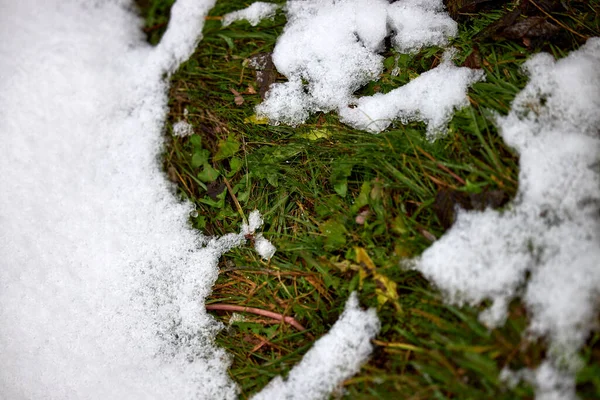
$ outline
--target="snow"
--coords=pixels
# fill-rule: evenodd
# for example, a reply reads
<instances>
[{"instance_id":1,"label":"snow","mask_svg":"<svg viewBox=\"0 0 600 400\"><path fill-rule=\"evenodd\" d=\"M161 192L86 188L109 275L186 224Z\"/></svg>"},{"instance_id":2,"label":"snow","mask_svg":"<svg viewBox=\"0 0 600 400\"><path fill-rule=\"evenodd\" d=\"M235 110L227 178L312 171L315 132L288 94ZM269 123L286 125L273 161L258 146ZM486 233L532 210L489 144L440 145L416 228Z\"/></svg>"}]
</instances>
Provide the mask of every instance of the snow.
<instances>
[{"instance_id":1,"label":"snow","mask_svg":"<svg viewBox=\"0 0 600 400\"><path fill-rule=\"evenodd\" d=\"M214 1L178 0L172 8L170 24L160 44L154 48L145 43L140 22L128 1L27 0L0 3L0 188L0 359L0 394L7 399L236 399L239 390L227 373L230 357L213 343L220 326L205 310L204 303L218 274L217 259L226 251L245 242L247 232L260 237L258 248L267 259L275 249L256 230L263 223L259 213L251 213L248 226L220 238L204 238L189 227L187 218L193 207L177 200L159 164L167 106L166 78L191 54L199 40L203 21ZM341 347L344 359L357 363L365 359L364 348ZM360 326L372 326L372 319Z\"/></svg>"},{"instance_id":2,"label":"snow","mask_svg":"<svg viewBox=\"0 0 600 400\"><path fill-rule=\"evenodd\" d=\"M242 232L244 236L251 235L253 236L255 249L262 258L266 260L270 260L276 251L276 247L260 233L255 235L255 231L261 227L264 222L258 210L253 210L250 214L248 218L248 222L242 225Z\"/></svg>"},{"instance_id":3,"label":"snow","mask_svg":"<svg viewBox=\"0 0 600 400\"><path fill-rule=\"evenodd\" d=\"M524 381L532 385L536 391L536 400L559 400L572 399L574 395L575 383L571 376L562 372L550 361L545 360L535 370L523 369L517 371L513 371L506 368L501 371L500 378L508 387L512 388L516 386L520 381Z\"/></svg>"},{"instance_id":4,"label":"snow","mask_svg":"<svg viewBox=\"0 0 600 400\"><path fill-rule=\"evenodd\" d=\"M183 137L190 136L194 134L193 126L186 120L189 114L188 108L184 108L183 115L184 119L178 121L173 124L172 128L174 136Z\"/></svg>"},{"instance_id":5,"label":"snow","mask_svg":"<svg viewBox=\"0 0 600 400\"><path fill-rule=\"evenodd\" d=\"M256 109L257 115L268 118L272 123L301 124L314 112L339 112L342 121L353 127L377 133L387 128L394 119L403 122L411 120L423 121L428 124L431 139L444 129L454 109L468 104L466 93L469 86L483 77L482 73L453 66L449 54L441 66L420 76L408 84L389 93L357 98L353 95L359 88L378 78L383 70L383 57L379 54L384 48L384 39L389 36L397 52L412 53L426 46L446 46L449 38L457 33L456 23L444 12L441 0L406 0L390 4L385 0L289 0L286 7L287 23L273 51L273 61L278 71L288 78L288 82L273 84L265 99Z\"/></svg>"},{"instance_id":6,"label":"snow","mask_svg":"<svg viewBox=\"0 0 600 400\"><path fill-rule=\"evenodd\" d=\"M192 135L194 133L193 126L186 121L182 120L180 120L173 124L173 128L172 126L174 136L184 137Z\"/></svg>"},{"instance_id":7,"label":"snow","mask_svg":"<svg viewBox=\"0 0 600 400\"><path fill-rule=\"evenodd\" d=\"M456 35L458 30L456 22L450 18L443 12L444 8L442 2L438 0L402 0L391 4L388 9L389 21L395 33L392 40L395 49L403 53L409 53L419 51L422 47L435 45L440 46L444 46L448 44L448 39Z\"/></svg>"},{"instance_id":8,"label":"snow","mask_svg":"<svg viewBox=\"0 0 600 400\"><path fill-rule=\"evenodd\" d=\"M373 349L371 342L379 331L380 325L374 309L364 311L360 309L357 294L353 292L347 302L344 311L327 335L318 340L315 344L303 358L301 362L292 369L286 379L279 377L274 379L258 394L251 398L255 400L285 399L289 400L320 399L327 400L338 385L358 372L362 364L367 360ZM353 349L354 354L349 353L346 349Z\"/></svg>"},{"instance_id":9,"label":"snow","mask_svg":"<svg viewBox=\"0 0 600 400\"><path fill-rule=\"evenodd\" d=\"M456 67L451 60L453 52L447 51L442 64L435 68L422 74L416 79L403 86L393 90L386 94L377 94L360 98L354 108L346 108L340 111L340 121L359 129L374 133L378 133L386 129L395 119L399 119L403 124L412 121L424 121L427 125L427 134L430 139L435 139L443 132L456 109L469 105L466 95L466 88L484 77L483 71Z\"/></svg>"},{"instance_id":10,"label":"snow","mask_svg":"<svg viewBox=\"0 0 600 400\"><path fill-rule=\"evenodd\" d=\"M229 356L213 342L221 326L206 311L203 304L217 276L217 261L225 251L245 243L251 234L260 257L271 259L276 248L257 231L264 221L255 210L238 233L207 239L189 228L187 217L194 207L176 200L159 164L167 105L165 78L189 56L199 41L203 21L214 0L178 0L172 8L170 25L157 48L146 44L129 1L26 0L0 3L0 188L0 358L0 393L7 398L90 399L236 399L239 389L228 376ZM600 297L600 213L600 136L600 39L590 39L584 48L559 61L540 53L525 64L531 80L513 103L510 115L497 119L502 137L520 153L519 193L506 211L460 212L453 228L416 260L416 266L456 304L479 304L487 298L494 303L480 317L490 328L504 323L508 302L520 296L530 314L529 336L549 338L549 358L534 371L513 372L536 385L538 398L574 398L574 374L580 362L576 355L594 324ZM276 66L290 81L275 84L257 111L277 123L300 124L316 111L337 111L346 123L375 133L387 128L393 119L426 121L430 138L436 138L456 108L466 105L466 89L483 75L452 65L450 51L439 66L387 94L356 98L355 91L381 74L383 41L389 34L397 51L412 52L429 45L445 46L457 27L442 10L440 0L406 0L389 4L384 0L290 0L285 8L289 20L272 56ZM373 310L361 311L356 295L351 296L341 317L328 334L322 337L285 379L276 377L256 398L324 399L367 360L380 325Z\"/></svg>"},{"instance_id":11,"label":"snow","mask_svg":"<svg viewBox=\"0 0 600 400\"><path fill-rule=\"evenodd\" d=\"M255 239L255 243L254 247L257 252L262 258L266 260L270 260L276 251L276 247L268 240L261 235L263 234L258 234Z\"/></svg>"},{"instance_id":12,"label":"snow","mask_svg":"<svg viewBox=\"0 0 600 400\"><path fill-rule=\"evenodd\" d=\"M243 224L242 227L242 231L246 234L251 234L253 233L259 228L263 225L264 221L258 210L253 210L250 214L248 218L248 222Z\"/></svg>"},{"instance_id":13,"label":"snow","mask_svg":"<svg viewBox=\"0 0 600 400\"><path fill-rule=\"evenodd\" d=\"M226 14L223 16L222 23L223 26L227 26L236 21L243 20L247 20L253 27L259 24L261 20L268 18L272 18L280 7L278 4L263 2L255 2L247 8Z\"/></svg>"},{"instance_id":14,"label":"snow","mask_svg":"<svg viewBox=\"0 0 600 400\"><path fill-rule=\"evenodd\" d=\"M519 296L527 308L530 318L528 333L531 337L546 337L550 342L549 359L537 369L534 381L538 389L538 398L575 398L573 374L580 364L577 353L596 324L597 312L600 302L600 269L597 264L600 259L600 130L600 70L596 67L600 61L600 38L591 38L581 49L558 61L547 54L535 55L524 66L531 80L513 102L510 114L497 120L504 141L520 152L519 190L513 203L504 211L460 212L454 227L424 253L415 266L445 293L450 302L477 304L489 298L494 304L479 317L490 327L501 325L506 320L508 303Z\"/></svg>"}]
</instances>

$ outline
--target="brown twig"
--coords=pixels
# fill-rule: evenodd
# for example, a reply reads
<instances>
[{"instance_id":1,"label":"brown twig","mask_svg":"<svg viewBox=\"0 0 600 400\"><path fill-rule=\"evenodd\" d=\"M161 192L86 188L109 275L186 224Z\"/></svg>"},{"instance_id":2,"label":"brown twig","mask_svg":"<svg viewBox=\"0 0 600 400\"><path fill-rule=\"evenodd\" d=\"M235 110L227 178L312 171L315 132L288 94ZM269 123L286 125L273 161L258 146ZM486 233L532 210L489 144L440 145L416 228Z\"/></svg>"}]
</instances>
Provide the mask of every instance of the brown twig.
<instances>
[{"instance_id":1,"label":"brown twig","mask_svg":"<svg viewBox=\"0 0 600 400\"><path fill-rule=\"evenodd\" d=\"M292 317L287 316L277 313L252 307L224 304L210 304L206 305L206 310L234 311L239 312L246 312L255 314L270 318L282 322L284 322L294 327L301 332L306 330L303 326Z\"/></svg>"}]
</instances>

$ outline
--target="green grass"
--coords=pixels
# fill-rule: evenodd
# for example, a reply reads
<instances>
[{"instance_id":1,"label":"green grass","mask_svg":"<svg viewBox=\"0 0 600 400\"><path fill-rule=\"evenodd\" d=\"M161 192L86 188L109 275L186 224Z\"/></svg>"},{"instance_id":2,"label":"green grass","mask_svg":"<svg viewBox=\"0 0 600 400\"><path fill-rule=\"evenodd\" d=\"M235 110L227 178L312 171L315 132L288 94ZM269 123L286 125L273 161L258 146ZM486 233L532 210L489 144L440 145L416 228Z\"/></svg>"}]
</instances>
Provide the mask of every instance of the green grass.
<instances>
[{"instance_id":1,"label":"green grass","mask_svg":"<svg viewBox=\"0 0 600 400\"><path fill-rule=\"evenodd\" d=\"M343 395L355 399L533 399L533 389L524 383L510 390L497 379L502 368L535 367L544 358L545 342L528 343L521 336L528 322L524 308L515 300L505 327L489 331L476 319L481 308L449 306L418 272L399 267L403 261L418 255L445 232L433 208L438 190L451 189L472 193L500 189L510 198L517 192L518 157L498 136L491 117L508 112L511 101L527 82L518 68L534 51L547 50L560 57L582 44L583 38L565 29L557 46L543 41L529 49L518 41L482 39L485 29L507 12L500 8L461 17L460 32L452 45L458 49L457 63L477 59L486 75L486 81L475 84L469 92L471 106L457 112L450 123L447 136L433 143L426 141L424 124L396 125L377 136L347 128L332 114L317 114L299 128L265 125L248 122L261 98L247 89L256 86L253 70L245 66L244 60L258 53L271 51L286 21L281 15L254 28L242 21L223 29L217 17L250 4L242 1L218 1L204 27L204 37L193 56L172 76L164 166L182 197L196 204L198 213L189 222L207 235L220 235L239 230L243 214L258 208L265 218L264 235L279 248L270 263L263 262L249 246L229 251L220 262L221 274L207 303L252 306L294 317L308 329L304 332L249 314L220 333L216 341L234 356L230 374L240 385L244 399L262 388L274 375L285 374L338 317L350 292L357 289L363 305L377 307L382 326L372 359L359 374L344 383ZM412 57L386 52L385 70L379 81L360 89L362 94L390 91L440 62L442 49L429 48ZM578 392L582 398L600 397L600 335L594 335L582 352L587 363L578 376ZM584 36L599 35L598 2L574 2L568 11L552 17ZM167 19L170 1L140 0L152 43L156 43ZM172 124L183 118L192 124L196 134L185 139L171 136ZM363 248L377 269L361 280L356 258ZM383 283L391 288L386 303L378 302L377 293ZM242 94L245 103L236 106L232 89ZM231 313L215 313L228 326ZM397 60L402 72L396 77L391 74ZM366 218L364 223L356 222L359 214Z\"/></svg>"}]
</instances>

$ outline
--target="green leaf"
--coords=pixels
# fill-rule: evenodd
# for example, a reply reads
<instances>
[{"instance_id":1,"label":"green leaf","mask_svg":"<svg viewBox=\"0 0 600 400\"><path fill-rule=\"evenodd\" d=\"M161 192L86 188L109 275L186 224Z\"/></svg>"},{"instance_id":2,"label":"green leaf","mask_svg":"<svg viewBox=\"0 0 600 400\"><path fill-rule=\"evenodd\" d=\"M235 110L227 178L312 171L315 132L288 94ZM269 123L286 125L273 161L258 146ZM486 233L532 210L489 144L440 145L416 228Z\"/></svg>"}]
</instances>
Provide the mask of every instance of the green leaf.
<instances>
[{"instance_id":1,"label":"green leaf","mask_svg":"<svg viewBox=\"0 0 600 400\"><path fill-rule=\"evenodd\" d=\"M322 233L325 237L325 248L331 250L340 248L346 244L346 229L344 225L339 220L331 219L326 221L320 225L320 229Z\"/></svg>"},{"instance_id":2,"label":"green leaf","mask_svg":"<svg viewBox=\"0 0 600 400\"><path fill-rule=\"evenodd\" d=\"M206 218L203 216L199 216L195 218L194 222L194 226L198 229L204 229L206 226Z\"/></svg>"},{"instance_id":3,"label":"green leaf","mask_svg":"<svg viewBox=\"0 0 600 400\"><path fill-rule=\"evenodd\" d=\"M225 203L225 199L227 192L226 190L218 195L217 196L217 200L214 200L207 196L201 199L198 199L198 201L204 204L211 206L211 207L220 209L224 207Z\"/></svg>"},{"instance_id":4,"label":"green leaf","mask_svg":"<svg viewBox=\"0 0 600 400\"><path fill-rule=\"evenodd\" d=\"M278 187L279 174L275 172L271 173L268 173L266 176L268 183L275 187Z\"/></svg>"},{"instance_id":5,"label":"green leaf","mask_svg":"<svg viewBox=\"0 0 600 400\"><path fill-rule=\"evenodd\" d=\"M202 145L202 141L200 136L196 134L194 134L189 138L189 142L195 150L200 149L201 149Z\"/></svg>"},{"instance_id":6,"label":"green leaf","mask_svg":"<svg viewBox=\"0 0 600 400\"><path fill-rule=\"evenodd\" d=\"M252 182L249 176L247 176L248 179L245 177L237 184L233 187L233 192L236 196L239 202L243 204L247 202L251 191L252 186Z\"/></svg>"},{"instance_id":7,"label":"green leaf","mask_svg":"<svg viewBox=\"0 0 600 400\"><path fill-rule=\"evenodd\" d=\"M223 39L231 50L235 49L235 45L232 39L229 37L225 35L221 34L217 34L217 36Z\"/></svg>"},{"instance_id":8,"label":"green leaf","mask_svg":"<svg viewBox=\"0 0 600 400\"><path fill-rule=\"evenodd\" d=\"M358 196L355 200L351 208L351 211L353 214L358 212L361 208L369 204L369 200L371 191L372 190L370 181L365 181L361 186L361 190Z\"/></svg>"},{"instance_id":9,"label":"green leaf","mask_svg":"<svg viewBox=\"0 0 600 400\"><path fill-rule=\"evenodd\" d=\"M215 161L223 160L233 156L233 155L239 151L240 145L239 141L237 141L235 137L231 136L227 136L229 137L225 140L220 140L218 143L218 150L214 157Z\"/></svg>"},{"instance_id":10,"label":"green leaf","mask_svg":"<svg viewBox=\"0 0 600 400\"><path fill-rule=\"evenodd\" d=\"M302 152L303 148L302 144L292 143L285 146L273 146L271 149L273 150L269 153L266 153L263 159L263 162L278 163L289 161L300 153Z\"/></svg>"},{"instance_id":11,"label":"green leaf","mask_svg":"<svg viewBox=\"0 0 600 400\"><path fill-rule=\"evenodd\" d=\"M336 193L342 197L345 197L347 193L347 179L351 174L354 163L346 158L340 158L333 163L332 168L332 173L330 179L330 181L333 186Z\"/></svg>"},{"instance_id":12,"label":"green leaf","mask_svg":"<svg viewBox=\"0 0 600 400\"><path fill-rule=\"evenodd\" d=\"M197 168L202 165L206 164L208 162L210 154L208 150L199 150L194 153L192 157L191 162L192 167Z\"/></svg>"},{"instance_id":13,"label":"green leaf","mask_svg":"<svg viewBox=\"0 0 600 400\"><path fill-rule=\"evenodd\" d=\"M227 177L231 177L238 172L239 172L243 165L243 161L239 158L235 157L232 157L229 161L230 170L228 174L227 172Z\"/></svg>"},{"instance_id":14,"label":"green leaf","mask_svg":"<svg viewBox=\"0 0 600 400\"><path fill-rule=\"evenodd\" d=\"M219 175L221 175L219 171L215 169L207 163L205 163L204 166L203 171L198 174L198 177L201 181L206 182L214 182Z\"/></svg>"},{"instance_id":15,"label":"green leaf","mask_svg":"<svg viewBox=\"0 0 600 400\"><path fill-rule=\"evenodd\" d=\"M342 197L345 197L347 193L347 180L345 180L334 184L334 186L333 186L336 193Z\"/></svg>"}]
</instances>

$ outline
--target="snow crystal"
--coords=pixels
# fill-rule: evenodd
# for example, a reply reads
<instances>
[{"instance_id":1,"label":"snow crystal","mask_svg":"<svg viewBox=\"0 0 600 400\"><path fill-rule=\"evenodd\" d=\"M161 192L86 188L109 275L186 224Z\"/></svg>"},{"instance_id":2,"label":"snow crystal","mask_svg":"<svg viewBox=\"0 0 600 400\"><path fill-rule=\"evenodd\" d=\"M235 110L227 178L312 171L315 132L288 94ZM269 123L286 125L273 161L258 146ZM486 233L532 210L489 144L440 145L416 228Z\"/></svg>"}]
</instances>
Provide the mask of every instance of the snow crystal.
<instances>
[{"instance_id":1,"label":"snow crystal","mask_svg":"<svg viewBox=\"0 0 600 400\"><path fill-rule=\"evenodd\" d=\"M581 49L558 61L546 54L536 55L524 65L531 80L513 102L510 114L498 120L501 136L520 153L519 190L513 204L503 211L460 212L452 229L425 252L415 266L445 292L449 300L456 303L480 304L484 299L491 299L493 304L480 318L491 327L503 324L509 302L516 297L521 297L531 316L529 335L547 337L550 343L549 362L565 374L573 373L579 364L575 353L584 343L595 323L600 302L600 269L597 264L600 259L600 129L600 70L596 67L600 61L600 38L591 38ZM574 398L573 385L560 384L562 394L566 387L571 387L569 398ZM543 387L544 396L550 396L551 388ZM548 374L546 369L540 369L538 375Z\"/></svg>"},{"instance_id":2,"label":"snow crystal","mask_svg":"<svg viewBox=\"0 0 600 400\"><path fill-rule=\"evenodd\" d=\"M229 356L213 342L221 325L205 312L204 303L218 274L217 259L226 251L245 242L247 233L260 227L263 218L255 211L240 232L210 239L191 231L187 218L193 206L176 200L158 162L167 107L165 78L192 53L199 39L203 21L214 1L178 0L171 10L171 21L159 45L153 48L144 41L139 18L133 15L128 1L24 0L0 3L0 37L11 40L0 40L0 136L0 188L0 327L0 394L8 399L235 399L239 388L228 376ZM352 364L365 358L366 346L347 347L339 359ZM373 317L351 324L340 322L359 332L373 324ZM273 249L260 239L258 246L263 257L272 255ZM354 331L344 333L349 344ZM332 334L340 337L339 327Z\"/></svg>"},{"instance_id":3,"label":"snow crystal","mask_svg":"<svg viewBox=\"0 0 600 400\"><path fill-rule=\"evenodd\" d=\"M270 18L274 16L276 12L281 6L277 4L264 2L255 2L247 8L233 12L224 15L222 21L222 26L227 26L236 21L242 20L246 20L253 26L258 25L262 19Z\"/></svg>"},{"instance_id":4,"label":"snow crystal","mask_svg":"<svg viewBox=\"0 0 600 400\"><path fill-rule=\"evenodd\" d=\"M288 22L273 51L273 61L278 71L288 78L288 82L272 84L266 98L256 109L257 114L268 118L273 123L296 125L304 122L311 113L337 111L343 122L356 128L376 132L383 131L394 119L423 121L429 124L430 137L445 127L454 109L467 104L466 89L482 77L481 73L453 66L448 59L438 68L417 78L411 83L388 94L356 99L354 93L367 83L378 78L383 70L383 57L379 54L384 48L384 40L389 34L396 49L401 52L413 52L424 46L447 44L448 38L457 33L456 23L445 13L440 0L408 0L390 4L385 0L328 1L314 0L302 1L290 0L286 7ZM348 108L357 104L357 109Z\"/></svg>"},{"instance_id":5,"label":"snow crystal","mask_svg":"<svg viewBox=\"0 0 600 400\"><path fill-rule=\"evenodd\" d=\"M372 346L371 341L379 331L380 325L374 309L364 311L359 308L357 293L352 293L347 302L343 313L331 329L328 334L319 339L303 358L301 362L292 369L286 379L279 377L274 379L258 394L251 399L255 400L286 399L311 400L328 399L331 392L345 380L356 374L372 352Z\"/></svg>"}]
</instances>

